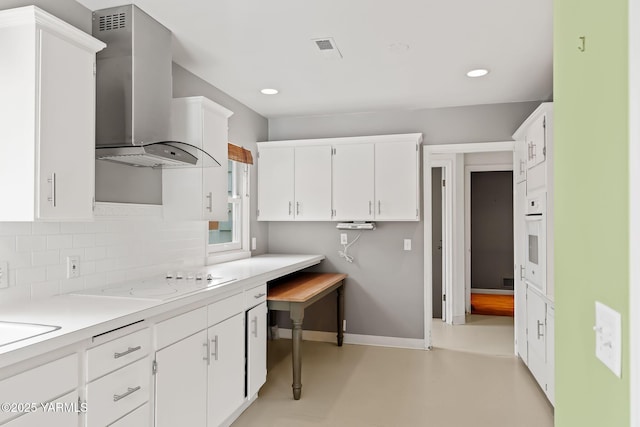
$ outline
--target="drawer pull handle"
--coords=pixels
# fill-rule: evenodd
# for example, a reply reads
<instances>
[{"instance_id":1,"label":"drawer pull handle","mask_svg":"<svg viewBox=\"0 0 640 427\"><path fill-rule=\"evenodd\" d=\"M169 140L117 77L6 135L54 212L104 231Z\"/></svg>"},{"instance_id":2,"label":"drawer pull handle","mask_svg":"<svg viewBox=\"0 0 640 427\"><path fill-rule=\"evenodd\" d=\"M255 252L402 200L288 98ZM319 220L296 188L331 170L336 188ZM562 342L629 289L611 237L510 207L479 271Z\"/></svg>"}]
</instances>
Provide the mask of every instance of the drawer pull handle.
<instances>
[{"instance_id":1,"label":"drawer pull handle","mask_svg":"<svg viewBox=\"0 0 640 427\"><path fill-rule=\"evenodd\" d=\"M537 321L537 339L542 339L540 338L544 337L544 333L541 332L541 327L544 326L544 322Z\"/></svg>"},{"instance_id":2,"label":"drawer pull handle","mask_svg":"<svg viewBox=\"0 0 640 427\"><path fill-rule=\"evenodd\" d=\"M267 295L265 294L267 293L261 293L254 295L254 298L257 299L261 298Z\"/></svg>"},{"instance_id":3,"label":"drawer pull handle","mask_svg":"<svg viewBox=\"0 0 640 427\"><path fill-rule=\"evenodd\" d=\"M138 386L133 388L129 387L127 392L124 393L120 395L114 395L113 397L113 401L116 402L124 398L141 389L141 386Z\"/></svg>"},{"instance_id":4,"label":"drawer pull handle","mask_svg":"<svg viewBox=\"0 0 640 427\"><path fill-rule=\"evenodd\" d=\"M137 346L135 347L129 347L126 351L119 353L114 353L114 359L118 359L119 358L127 355L136 351L141 350L142 347L141 346Z\"/></svg>"}]
</instances>

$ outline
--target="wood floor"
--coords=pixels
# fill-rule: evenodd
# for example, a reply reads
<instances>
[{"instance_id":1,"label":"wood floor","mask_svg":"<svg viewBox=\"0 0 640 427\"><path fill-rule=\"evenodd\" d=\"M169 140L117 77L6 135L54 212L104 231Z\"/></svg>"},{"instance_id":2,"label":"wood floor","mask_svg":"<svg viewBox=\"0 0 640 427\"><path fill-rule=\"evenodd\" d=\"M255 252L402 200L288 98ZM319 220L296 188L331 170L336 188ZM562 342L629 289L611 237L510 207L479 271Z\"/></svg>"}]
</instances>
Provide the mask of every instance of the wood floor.
<instances>
[{"instance_id":1,"label":"wood floor","mask_svg":"<svg viewBox=\"0 0 640 427\"><path fill-rule=\"evenodd\" d=\"M471 293L471 313L474 314L488 315L507 316L514 317L514 295L509 295L487 294Z\"/></svg>"}]
</instances>

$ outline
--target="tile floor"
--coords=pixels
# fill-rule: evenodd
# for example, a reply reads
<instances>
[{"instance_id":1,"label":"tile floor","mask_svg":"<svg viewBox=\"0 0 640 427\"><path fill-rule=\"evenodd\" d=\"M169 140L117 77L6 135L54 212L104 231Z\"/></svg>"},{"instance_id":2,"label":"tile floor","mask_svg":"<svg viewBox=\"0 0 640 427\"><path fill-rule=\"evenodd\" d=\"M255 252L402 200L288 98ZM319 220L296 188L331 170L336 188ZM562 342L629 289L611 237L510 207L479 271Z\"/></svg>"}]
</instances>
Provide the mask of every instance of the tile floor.
<instances>
[{"instance_id":1,"label":"tile floor","mask_svg":"<svg viewBox=\"0 0 640 427\"><path fill-rule=\"evenodd\" d=\"M335 344L305 341L303 345L302 399L297 401L292 400L290 341L283 339L269 342L269 369L267 381L256 400L232 426L287 427L328 426L335 427L414 427L418 426L449 427L542 427L553 426L553 409L521 361L512 356L513 341L509 344L509 325L492 319L473 316L466 325L434 327L435 349L430 351L350 345L339 348ZM473 343L467 342L469 337L473 338Z\"/></svg>"}]
</instances>

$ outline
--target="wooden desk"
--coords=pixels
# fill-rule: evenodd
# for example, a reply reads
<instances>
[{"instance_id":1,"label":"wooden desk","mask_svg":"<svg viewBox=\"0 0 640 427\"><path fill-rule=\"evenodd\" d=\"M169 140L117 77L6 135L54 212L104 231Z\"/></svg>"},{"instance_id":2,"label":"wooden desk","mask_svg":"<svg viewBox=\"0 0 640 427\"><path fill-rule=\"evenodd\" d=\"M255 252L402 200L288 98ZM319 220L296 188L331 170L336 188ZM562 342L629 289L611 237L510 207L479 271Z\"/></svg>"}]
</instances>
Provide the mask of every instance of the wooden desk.
<instances>
[{"instance_id":1,"label":"wooden desk","mask_svg":"<svg viewBox=\"0 0 640 427\"><path fill-rule=\"evenodd\" d=\"M337 291L337 345L342 347L343 339L344 300L344 280L348 275L337 273L301 273L294 276L289 280L275 284L268 290L267 303L269 309L277 311L288 311L293 324L292 337L292 343L293 395L295 400L299 400L301 395L301 358L302 324L304 317L304 309L333 291Z\"/></svg>"}]
</instances>

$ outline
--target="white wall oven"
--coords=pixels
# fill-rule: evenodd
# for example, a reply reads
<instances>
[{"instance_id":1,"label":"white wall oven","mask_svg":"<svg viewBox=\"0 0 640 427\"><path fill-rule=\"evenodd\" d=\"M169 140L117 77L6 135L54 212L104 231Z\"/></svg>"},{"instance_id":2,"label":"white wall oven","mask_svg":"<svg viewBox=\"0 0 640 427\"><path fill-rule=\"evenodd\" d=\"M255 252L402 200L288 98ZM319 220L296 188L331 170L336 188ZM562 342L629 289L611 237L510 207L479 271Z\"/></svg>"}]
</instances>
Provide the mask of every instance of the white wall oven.
<instances>
[{"instance_id":1,"label":"white wall oven","mask_svg":"<svg viewBox=\"0 0 640 427\"><path fill-rule=\"evenodd\" d=\"M525 280L528 284L538 289L544 294L546 290L546 193L540 193L528 197L527 202L527 206L525 218L526 222L526 257Z\"/></svg>"}]
</instances>

